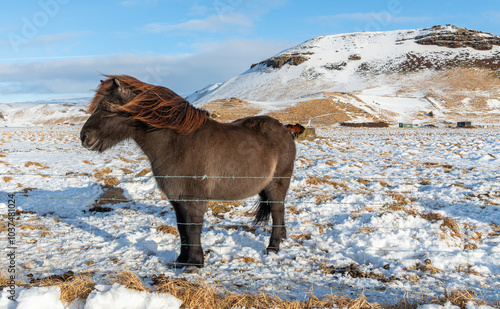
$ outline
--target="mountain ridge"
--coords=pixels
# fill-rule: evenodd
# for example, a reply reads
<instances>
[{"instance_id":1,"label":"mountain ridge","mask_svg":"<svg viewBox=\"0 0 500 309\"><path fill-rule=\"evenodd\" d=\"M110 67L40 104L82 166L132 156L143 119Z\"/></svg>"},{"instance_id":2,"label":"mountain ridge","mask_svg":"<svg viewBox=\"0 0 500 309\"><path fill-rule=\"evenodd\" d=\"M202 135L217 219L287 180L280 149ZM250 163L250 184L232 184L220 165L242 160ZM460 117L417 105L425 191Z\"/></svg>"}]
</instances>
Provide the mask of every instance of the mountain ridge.
<instances>
[{"instance_id":1,"label":"mountain ridge","mask_svg":"<svg viewBox=\"0 0 500 309\"><path fill-rule=\"evenodd\" d=\"M478 118L483 114L489 114L488 122L495 121L500 87L500 79L495 78L500 70L500 37L484 32L447 25L420 29L328 35L310 39L251 66L248 70L194 97L189 95L187 99L197 106L205 107L210 101L209 109L217 113L223 112L213 102L235 98L260 106L262 115L279 105L282 110L292 107L302 100L325 97L324 92L333 93L335 97L341 97L344 92L357 96L359 100L343 98L341 102L362 108L371 114L371 119L386 120L390 122L411 121L426 112L442 116L442 120L455 120L461 117ZM456 104L462 102L477 102L478 115L460 112L461 104ZM478 84L477 90L469 89L467 79L461 81L461 75L471 75ZM420 106L420 111L412 106L404 107L405 102ZM380 110L393 116L379 117ZM445 83L446 75L454 89ZM480 84L482 80L488 87ZM348 117L354 121L358 118ZM434 79L436 83L429 83Z\"/></svg>"}]
</instances>

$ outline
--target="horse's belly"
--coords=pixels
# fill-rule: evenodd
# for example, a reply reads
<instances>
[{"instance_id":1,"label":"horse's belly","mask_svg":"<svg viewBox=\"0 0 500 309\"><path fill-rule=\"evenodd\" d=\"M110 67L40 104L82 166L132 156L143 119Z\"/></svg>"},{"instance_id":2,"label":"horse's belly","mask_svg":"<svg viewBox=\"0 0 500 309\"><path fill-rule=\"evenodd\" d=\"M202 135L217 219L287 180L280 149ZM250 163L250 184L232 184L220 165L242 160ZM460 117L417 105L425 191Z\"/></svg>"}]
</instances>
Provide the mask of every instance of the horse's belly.
<instances>
[{"instance_id":1,"label":"horse's belly","mask_svg":"<svg viewBox=\"0 0 500 309\"><path fill-rule=\"evenodd\" d=\"M237 178L233 179L231 178L222 180L215 183L209 199L216 200L230 201L234 201L248 198L254 196L258 194L268 185L272 178L256 178L240 179Z\"/></svg>"}]
</instances>

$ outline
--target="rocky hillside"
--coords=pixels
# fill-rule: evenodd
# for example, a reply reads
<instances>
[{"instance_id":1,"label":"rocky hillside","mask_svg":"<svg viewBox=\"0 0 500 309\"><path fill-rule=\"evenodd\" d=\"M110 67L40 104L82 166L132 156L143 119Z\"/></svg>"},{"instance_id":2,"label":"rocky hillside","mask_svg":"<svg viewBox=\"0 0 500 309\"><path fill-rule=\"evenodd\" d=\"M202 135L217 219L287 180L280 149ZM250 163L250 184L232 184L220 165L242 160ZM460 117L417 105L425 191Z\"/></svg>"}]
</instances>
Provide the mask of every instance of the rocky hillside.
<instances>
[{"instance_id":1,"label":"rocky hillside","mask_svg":"<svg viewBox=\"0 0 500 309\"><path fill-rule=\"evenodd\" d=\"M442 46L452 48L458 48L471 47L477 50L492 50L494 45L499 46L500 44L500 38L497 36L479 31L462 28L450 27L436 26L431 29L436 31L421 35L414 38L417 44Z\"/></svg>"},{"instance_id":2,"label":"rocky hillside","mask_svg":"<svg viewBox=\"0 0 500 309\"><path fill-rule=\"evenodd\" d=\"M213 86L187 98L193 103L202 106L212 101L206 108L223 115L223 102L232 98L242 100L251 105L245 109L255 110L257 114L276 113L288 110L288 114L295 114L295 119L330 124L338 120L383 120L395 123L399 121L456 121L465 119L480 120L485 124L500 123L500 78L500 37L484 32L447 25L423 29L321 36L307 41L251 66L247 71L219 85ZM332 104L330 117L319 114L325 107L319 108L318 113L307 114L307 110L318 110L313 104ZM291 110L305 103L310 108L300 108L301 116ZM317 122L317 118L327 118L330 120ZM434 119L426 119L425 115L432 115Z\"/></svg>"}]
</instances>

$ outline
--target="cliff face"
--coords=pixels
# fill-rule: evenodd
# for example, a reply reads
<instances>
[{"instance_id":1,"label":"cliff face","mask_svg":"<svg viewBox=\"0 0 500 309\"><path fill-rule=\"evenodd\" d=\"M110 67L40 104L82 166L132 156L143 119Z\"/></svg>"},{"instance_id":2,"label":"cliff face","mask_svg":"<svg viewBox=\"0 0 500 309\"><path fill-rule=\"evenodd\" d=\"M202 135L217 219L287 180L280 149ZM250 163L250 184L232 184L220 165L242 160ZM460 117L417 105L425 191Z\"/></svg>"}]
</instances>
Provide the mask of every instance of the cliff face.
<instances>
[{"instance_id":1,"label":"cliff face","mask_svg":"<svg viewBox=\"0 0 500 309\"><path fill-rule=\"evenodd\" d=\"M276 69L281 69L285 64L296 66L301 64L308 60L307 55L311 53L295 53L291 54L285 54L273 57L263 61L256 64L252 64L251 67L252 68L258 65L269 67Z\"/></svg>"},{"instance_id":2,"label":"cliff face","mask_svg":"<svg viewBox=\"0 0 500 309\"><path fill-rule=\"evenodd\" d=\"M415 43L423 45L433 45L454 48L461 48L470 47L477 50L491 50L495 45L500 47L500 37L479 31L466 29L467 28L459 28L452 26L447 26L452 29L448 29L443 26L435 26L432 28L435 32L415 37Z\"/></svg>"},{"instance_id":3,"label":"cliff face","mask_svg":"<svg viewBox=\"0 0 500 309\"><path fill-rule=\"evenodd\" d=\"M446 26L435 26L431 28L412 31L408 31L407 35L395 40L396 44L401 45L408 41L412 41L419 45L435 46L453 49L465 49L470 48L479 51L490 51L496 46L500 46L500 37L484 32L448 25ZM490 57L475 57L474 53L466 52L457 54L442 49L440 57L427 57L416 51L410 51L401 55L397 55L392 59L386 59L386 68L382 73L413 71L424 69L442 69L458 67L476 67L500 70L500 58L497 54ZM280 69L286 65L293 66L298 66L310 59L315 52L310 50L301 52L292 50L292 52L286 52L252 65L251 70L258 65L265 68ZM332 63L326 63L322 67L332 70L342 70L347 65L347 61L364 60L359 53L353 53L345 59ZM366 72L372 70L376 74L381 74L378 61L361 61L358 72ZM328 36L326 36L310 40L311 41L320 41ZM313 46L300 46L307 50ZM365 34L359 33L360 40ZM413 36L416 31L422 33Z\"/></svg>"}]
</instances>

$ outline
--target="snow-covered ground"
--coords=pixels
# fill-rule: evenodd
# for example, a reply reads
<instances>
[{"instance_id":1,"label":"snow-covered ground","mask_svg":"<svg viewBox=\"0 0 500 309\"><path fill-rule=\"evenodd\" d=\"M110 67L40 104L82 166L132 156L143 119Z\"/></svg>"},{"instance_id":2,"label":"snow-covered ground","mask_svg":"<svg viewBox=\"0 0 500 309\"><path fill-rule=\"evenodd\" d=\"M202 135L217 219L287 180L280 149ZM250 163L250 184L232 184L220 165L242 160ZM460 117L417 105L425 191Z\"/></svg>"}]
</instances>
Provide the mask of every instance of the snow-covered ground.
<instances>
[{"instance_id":1,"label":"snow-covered ground","mask_svg":"<svg viewBox=\"0 0 500 309\"><path fill-rule=\"evenodd\" d=\"M86 111L86 105L90 101L84 97L80 99L69 99L64 103L56 100L46 103L43 101L38 101L22 103L0 103L0 126L5 127L21 127L47 125L68 125L81 122L88 118Z\"/></svg>"},{"instance_id":2,"label":"snow-covered ground","mask_svg":"<svg viewBox=\"0 0 500 309\"><path fill-rule=\"evenodd\" d=\"M266 255L265 250L269 237L269 226L251 226L255 197L218 212L207 211L202 240L206 254L206 266L197 273L187 274L168 267L176 258L179 248L179 238L159 226L176 226L175 215L168 202L163 199L150 173L138 177L150 165L133 143L124 143L100 155L80 147L78 127L0 128L0 214L7 217L7 195L15 193L15 205L20 212L16 222L16 267L18 278L26 281L68 271L92 273L97 282L107 284L106 274L129 269L144 279L146 285L154 274L219 282L231 291L267 291L285 298L304 300L313 294L319 297L330 293L355 297L364 292L370 302L390 303L404 298L441 297L445 291L471 289L492 304L500 300L500 131L492 129L349 129L335 128L318 132L326 138L310 141L297 141L297 162L288 197L286 218L289 237L278 254ZM130 201L102 206L113 208L111 212L97 213L88 211L104 191L102 184L105 179L122 189ZM0 257L1 273L7 273L8 258L5 250ZM107 286L98 293L121 293L120 288ZM0 241L6 248L7 232L1 228ZM44 292L26 290L17 296L38 295ZM57 288L47 288L46 294L57 295ZM7 308L5 289L0 304ZM104 301L102 296L94 296L94 301Z\"/></svg>"}]
</instances>

